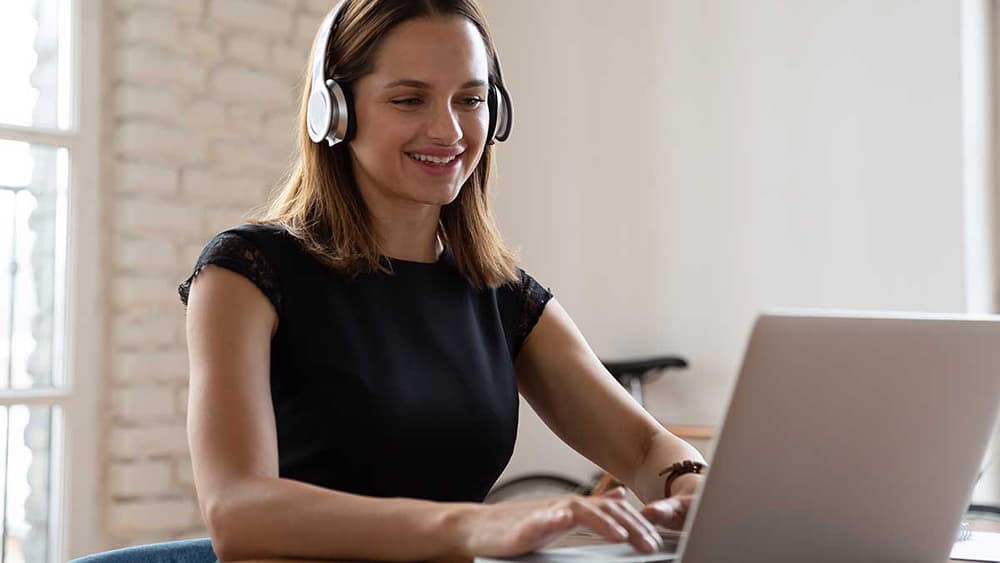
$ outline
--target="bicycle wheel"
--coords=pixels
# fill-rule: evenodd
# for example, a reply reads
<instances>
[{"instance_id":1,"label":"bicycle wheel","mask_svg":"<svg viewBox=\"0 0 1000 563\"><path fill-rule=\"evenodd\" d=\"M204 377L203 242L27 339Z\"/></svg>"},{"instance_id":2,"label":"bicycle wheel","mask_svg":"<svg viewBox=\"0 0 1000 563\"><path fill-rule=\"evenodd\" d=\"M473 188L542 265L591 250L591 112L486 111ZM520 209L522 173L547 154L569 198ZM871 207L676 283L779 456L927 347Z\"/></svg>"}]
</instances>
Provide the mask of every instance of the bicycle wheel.
<instances>
[{"instance_id":1,"label":"bicycle wheel","mask_svg":"<svg viewBox=\"0 0 1000 563\"><path fill-rule=\"evenodd\" d=\"M483 502L490 504L515 500L532 500L573 493L582 494L590 488L576 480L553 474L530 474L517 477L496 485L487 495Z\"/></svg>"}]
</instances>

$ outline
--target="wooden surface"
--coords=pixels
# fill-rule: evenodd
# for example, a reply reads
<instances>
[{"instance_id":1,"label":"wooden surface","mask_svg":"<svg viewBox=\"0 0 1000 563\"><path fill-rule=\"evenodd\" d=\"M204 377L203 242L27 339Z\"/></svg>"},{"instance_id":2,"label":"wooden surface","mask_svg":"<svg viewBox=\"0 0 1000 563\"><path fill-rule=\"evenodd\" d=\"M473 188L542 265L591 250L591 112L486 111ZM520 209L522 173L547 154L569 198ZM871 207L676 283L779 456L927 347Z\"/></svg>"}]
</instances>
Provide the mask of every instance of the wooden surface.
<instances>
[{"instance_id":1,"label":"wooden surface","mask_svg":"<svg viewBox=\"0 0 1000 563\"><path fill-rule=\"evenodd\" d=\"M664 427L673 434L685 440L710 440L714 435L715 429L711 426L664 424Z\"/></svg>"}]
</instances>

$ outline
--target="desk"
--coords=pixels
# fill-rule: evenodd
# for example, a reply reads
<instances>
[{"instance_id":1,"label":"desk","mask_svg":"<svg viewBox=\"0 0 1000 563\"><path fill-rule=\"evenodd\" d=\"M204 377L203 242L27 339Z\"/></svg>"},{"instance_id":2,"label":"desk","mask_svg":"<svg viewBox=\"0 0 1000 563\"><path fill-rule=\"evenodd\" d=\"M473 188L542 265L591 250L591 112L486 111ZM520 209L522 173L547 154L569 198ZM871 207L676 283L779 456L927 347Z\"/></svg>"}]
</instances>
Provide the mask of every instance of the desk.
<instances>
[{"instance_id":1,"label":"desk","mask_svg":"<svg viewBox=\"0 0 1000 563\"><path fill-rule=\"evenodd\" d=\"M549 546L549 548L566 547L586 545L597 545L605 542L599 537L584 529L578 529ZM1000 520L996 519L974 518L969 520L971 526L974 531L1000 532ZM302 559L268 559L264 560L243 561L238 563L333 563L328 561L314 561ZM458 558L439 560L435 563L472 563L470 559Z\"/></svg>"},{"instance_id":2,"label":"desk","mask_svg":"<svg viewBox=\"0 0 1000 563\"><path fill-rule=\"evenodd\" d=\"M597 545L605 543L601 538L588 530L578 529L549 546L549 548L567 547L589 545ZM1000 519L980 517L975 517L968 520L973 531L1000 533ZM949 560L949 562L956 562L960 560Z\"/></svg>"}]
</instances>

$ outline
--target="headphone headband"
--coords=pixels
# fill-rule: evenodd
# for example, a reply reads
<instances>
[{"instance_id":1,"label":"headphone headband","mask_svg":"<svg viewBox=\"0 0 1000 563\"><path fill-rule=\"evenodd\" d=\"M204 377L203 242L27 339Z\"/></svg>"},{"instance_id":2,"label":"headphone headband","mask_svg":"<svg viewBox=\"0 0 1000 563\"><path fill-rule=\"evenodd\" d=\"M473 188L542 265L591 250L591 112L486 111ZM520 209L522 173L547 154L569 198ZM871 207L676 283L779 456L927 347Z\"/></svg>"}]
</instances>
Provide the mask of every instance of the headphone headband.
<instances>
[{"instance_id":1,"label":"headphone headband","mask_svg":"<svg viewBox=\"0 0 1000 563\"><path fill-rule=\"evenodd\" d=\"M339 2L327 15L321 25L321 33L314 48L312 79L312 84L321 83L325 82L323 74L325 72L326 54L329 48L329 39L332 33L334 26L338 23L340 13L347 0L344 0Z\"/></svg>"}]
</instances>

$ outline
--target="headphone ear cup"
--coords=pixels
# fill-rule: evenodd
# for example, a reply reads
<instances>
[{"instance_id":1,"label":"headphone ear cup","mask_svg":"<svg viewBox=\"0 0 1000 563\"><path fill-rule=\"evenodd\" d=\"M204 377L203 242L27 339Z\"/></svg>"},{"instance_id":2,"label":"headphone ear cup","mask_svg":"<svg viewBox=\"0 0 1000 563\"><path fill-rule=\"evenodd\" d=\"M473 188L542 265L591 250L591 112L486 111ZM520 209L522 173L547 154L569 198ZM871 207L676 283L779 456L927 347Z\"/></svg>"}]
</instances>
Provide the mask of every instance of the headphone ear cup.
<instances>
[{"instance_id":1,"label":"headphone ear cup","mask_svg":"<svg viewBox=\"0 0 1000 563\"><path fill-rule=\"evenodd\" d=\"M353 135L353 99L349 88L332 79L328 79L325 84L329 94L329 98L332 106L330 114L330 123L326 137L330 146L350 139Z\"/></svg>"},{"instance_id":2,"label":"headphone ear cup","mask_svg":"<svg viewBox=\"0 0 1000 563\"><path fill-rule=\"evenodd\" d=\"M356 120L355 115L353 90L349 84L342 85L345 102L344 115L347 122L346 127L346 133L343 142L347 142L353 139L356 133Z\"/></svg>"},{"instance_id":3,"label":"headphone ear cup","mask_svg":"<svg viewBox=\"0 0 1000 563\"><path fill-rule=\"evenodd\" d=\"M331 99L330 93L322 86L314 89L309 98L307 109L307 126L310 137L313 142L320 142L326 137L330 130L331 126L330 119L332 114Z\"/></svg>"},{"instance_id":4,"label":"headphone ear cup","mask_svg":"<svg viewBox=\"0 0 1000 563\"><path fill-rule=\"evenodd\" d=\"M513 111L512 102L508 92L501 81L498 85L497 120L494 137L497 142L502 142L507 140L510 134L512 127Z\"/></svg>"},{"instance_id":5,"label":"headphone ear cup","mask_svg":"<svg viewBox=\"0 0 1000 563\"><path fill-rule=\"evenodd\" d=\"M501 103L499 99L500 94L496 85L491 85L489 91L487 99L489 118L486 140L486 145L493 145L496 141L495 136L498 119L499 107Z\"/></svg>"}]
</instances>

